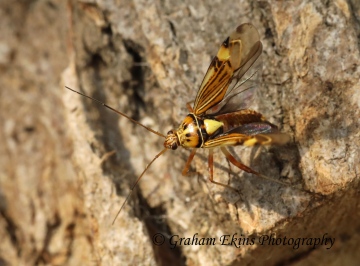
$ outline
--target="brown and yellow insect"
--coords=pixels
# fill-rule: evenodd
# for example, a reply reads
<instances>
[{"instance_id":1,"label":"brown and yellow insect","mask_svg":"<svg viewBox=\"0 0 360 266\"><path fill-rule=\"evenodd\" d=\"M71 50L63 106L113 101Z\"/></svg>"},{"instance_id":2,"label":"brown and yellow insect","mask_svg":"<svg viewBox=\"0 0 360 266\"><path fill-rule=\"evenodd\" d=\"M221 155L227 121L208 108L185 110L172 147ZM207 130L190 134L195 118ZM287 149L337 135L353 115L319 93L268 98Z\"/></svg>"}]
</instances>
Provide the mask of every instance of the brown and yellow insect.
<instances>
[{"instance_id":1,"label":"brown and yellow insect","mask_svg":"<svg viewBox=\"0 0 360 266\"><path fill-rule=\"evenodd\" d=\"M175 150L180 146L192 150L181 174L186 175L189 171L190 165L198 148L205 148L209 150L208 162L210 172L209 179L212 183L237 190L226 184L214 181L213 176L213 149L218 147L232 164L245 171L267 179L267 177L251 169L235 159L225 146L243 145L247 146L276 144L281 145L289 141L289 136L279 132L276 126L266 120L262 114L247 108L250 104L256 85L255 77L259 75L260 68L259 63L259 57L262 51L262 44L257 30L252 24L247 23L239 26L222 44L217 54L213 59L205 75L195 99L193 107L188 103L187 107L190 112L181 123L178 129L170 130L166 136L147 127L132 119L123 113L99 101L67 87L66 88L97 102L152 132L165 138L164 148L146 167L135 183L116 216L115 221L137 184L151 164L168 149Z\"/></svg>"}]
</instances>

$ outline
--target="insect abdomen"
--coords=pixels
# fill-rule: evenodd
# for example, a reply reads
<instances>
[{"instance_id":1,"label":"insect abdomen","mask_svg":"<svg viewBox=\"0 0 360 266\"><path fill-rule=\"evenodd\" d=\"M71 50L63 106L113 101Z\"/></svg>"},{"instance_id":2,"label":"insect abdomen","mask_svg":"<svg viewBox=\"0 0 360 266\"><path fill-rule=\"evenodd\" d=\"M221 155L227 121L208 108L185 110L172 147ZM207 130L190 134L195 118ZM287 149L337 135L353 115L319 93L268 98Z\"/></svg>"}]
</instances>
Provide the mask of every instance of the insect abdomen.
<instances>
[{"instance_id":1,"label":"insect abdomen","mask_svg":"<svg viewBox=\"0 0 360 266\"><path fill-rule=\"evenodd\" d=\"M227 132L233 129L243 125L255 122L264 122L267 120L261 114L255 111L248 109L242 109L244 110L239 110L235 112L223 114L215 116L216 120L217 120L223 123L224 132Z\"/></svg>"}]
</instances>

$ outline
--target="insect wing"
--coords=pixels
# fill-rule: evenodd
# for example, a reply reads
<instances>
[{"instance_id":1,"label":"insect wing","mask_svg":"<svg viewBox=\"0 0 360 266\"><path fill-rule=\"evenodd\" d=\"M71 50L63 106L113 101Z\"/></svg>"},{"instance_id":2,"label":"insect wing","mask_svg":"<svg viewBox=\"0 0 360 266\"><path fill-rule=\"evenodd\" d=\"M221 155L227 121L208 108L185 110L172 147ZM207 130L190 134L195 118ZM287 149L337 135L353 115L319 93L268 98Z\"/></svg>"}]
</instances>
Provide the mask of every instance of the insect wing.
<instances>
[{"instance_id":1,"label":"insect wing","mask_svg":"<svg viewBox=\"0 0 360 266\"><path fill-rule=\"evenodd\" d=\"M288 134L282 133L278 130L277 126L274 125L267 121L265 122L255 122L243 125L239 127L233 129L222 135L231 135L238 134L242 136L245 135L253 137L243 143L247 146L262 145L270 145L268 144L284 145L290 141L290 137Z\"/></svg>"},{"instance_id":2,"label":"insect wing","mask_svg":"<svg viewBox=\"0 0 360 266\"><path fill-rule=\"evenodd\" d=\"M231 34L223 43L214 59L213 59L198 91L193 108L196 116L205 113L210 114L215 113L224 107L224 104L217 106L226 96L227 102L233 102L237 95L242 91L237 89L241 87L241 79L258 58L260 56L262 49L262 45L259 39L259 34L252 24L247 23L237 27L236 31Z\"/></svg>"},{"instance_id":3,"label":"insect wing","mask_svg":"<svg viewBox=\"0 0 360 266\"><path fill-rule=\"evenodd\" d=\"M223 99L220 103L206 111L206 114L215 114L217 115L226 113L230 113L238 110L245 109L252 109L251 106L258 87L259 87L262 73L262 63L259 56L256 61L251 66L246 73L243 74L242 69L237 70L231 79L231 82ZM260 56L261 49L259 54Z\"/></svg>"},{"instance_id":4,"label":"insect wing","mask_svg":"<svg viewBox=\"0 0 360 266\"><path fill-rule=\"evenodd\" d=\"M243 134L233 133L231 134L224 134L217 137L213 139L206 141L203 145L204 148L213 148L225 146L231 146L242 145L247 141L251 139L253 137Z\"/></svg>"},{"instance_id":5,"label":"insect wing","mask_svg":"<svg viewBox=\"0 0 360 266\"><path fill-rule=\"evenodd\" d=\"M228 47L229 43L229 38L225 40L225 41L220 48L217 55L213 59L202 82L202 83L195 99L193 108L195 115L199 115L206 112L210 108L220 102L223 98L229 85L229 81L233 74L233 70L231 67L229 59L230 57L230 51Z\"/></svg>"},{"instance_id":6,"label":"insect wing","mask_svg":"<svg viewBox=\"0 0 360 266\"><path fill-rule=\"evenodd\" d=\"M227 132L225 133L227 134L236 133L248 135L266 134L273 133L277 133L279 132L276 126L268 122L254 122L248 124L242 125Z\"/></svg>"},{"instance_id":7,"label":"insect wing","mask_svg":"<svg viewBox=\"0 0 360 266\"><path fill-rule=\"evenodd\" d=\"M227 146L233 146L242 145L246 146L265 145L275 144L276 145L284 145L290 141L290 136L284 133L270 133L251 135L244 134L233 132L230 133L222 134L213 139L211 139L204 143L203 148L211 148Z\"/></svg>"}]
</instances>

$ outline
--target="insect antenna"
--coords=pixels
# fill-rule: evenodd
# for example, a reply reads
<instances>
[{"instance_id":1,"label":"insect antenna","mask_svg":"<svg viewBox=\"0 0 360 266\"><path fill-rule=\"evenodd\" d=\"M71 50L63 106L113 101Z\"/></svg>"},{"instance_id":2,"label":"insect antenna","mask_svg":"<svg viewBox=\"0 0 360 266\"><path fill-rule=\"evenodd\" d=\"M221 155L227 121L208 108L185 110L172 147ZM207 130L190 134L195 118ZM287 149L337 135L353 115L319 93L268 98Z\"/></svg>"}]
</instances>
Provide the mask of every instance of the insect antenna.
<instances>
[{"instance_id":1,"label":"insect antenna","mask_svg":"<svg viewBox=\"0 0 360 266\"><path fill-rule=\"evenodd\" d=\"M65 87L65 88L78 94L89 99L90 99L103 106L124 117L138 125L139 125L151 132L161 137L166 138L166 136L148 127L133 119L127 115L119 111L104 103L94 98L84 94L78 91L72 89L66 86Z\"/></svg>"},{"instance_id":2,"label":"insect antenna","mask_svg":"<svg viewBox=\"0 0 360 266\"><path fill-rule=\"evenodd\" d=\"M123 208L132 194L136 186L144 174L156 159L158 158L167 151L167 148L165 148L155 156L145 168L141 174L137 179L133 186L131 187L130 191L125 200L121 206L112 223L112 225L114 224L117 218L121 212Z\"/></svg>"},{"instance_id":3,"label":"insect antenna","mask_svg":"<svg viewBox=\"0 0 360 266\"><path fill-rule=\"evenodd\" d=\"M101 105L126 118L138 125L139 125L151 132L155 134L164 138L166 138L166 136L144 125L125 114L98 100L94 98L72 89L66 86L65 87L65 88L78 94L82 96L92 100ZM166 152L167 148L165 148L155 156L145 168L132 187L131 187L130 191L125 200L121 206L112 223L113 225L121 212L123 208L132 194L136 186L142 177L155 160L160 157L160 156Z\"/></svg>"}]
</instances>

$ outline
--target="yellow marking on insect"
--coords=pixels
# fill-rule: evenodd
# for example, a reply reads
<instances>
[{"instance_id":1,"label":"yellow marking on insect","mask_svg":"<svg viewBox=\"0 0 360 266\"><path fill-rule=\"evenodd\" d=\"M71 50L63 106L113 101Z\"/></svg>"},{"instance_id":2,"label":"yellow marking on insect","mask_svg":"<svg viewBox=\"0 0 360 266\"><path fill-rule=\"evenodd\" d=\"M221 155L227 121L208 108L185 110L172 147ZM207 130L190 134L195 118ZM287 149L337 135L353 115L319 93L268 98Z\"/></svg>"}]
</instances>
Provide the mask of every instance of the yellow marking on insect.
<instances>
[{"instance_id":1,"label":"yellow marking on insect","mask_svg":"<svg viewBox=\"0 0 360 266\"><path fill-rule=\"evenodd\" d=\"M224 46L225 45L221 45L221 46L217 54L218 59L222 61L225 61L229 59L230 57L230 50L229 48Z\"/></svg>"},{"instance_id":2,"label":"yellow marking on insect","mask_svg":"<svg viewBox=\"0 0 360 266\"><path fill-rule=\"evenodd\" d=\"M251 138L251 139L244 141L243 145L248 146L253 146L257 144L258 142L256 138Z\"/></svg>"},{"instance_id":3,"label":"yellow marking on insect","mask_svg":"<svg viewBox=\"0 0 360 266\"><path fill-rule=\"evenodd\" d=\"M267 145L271 144L273 140L271 136L269 135L259 134L252 137L252 138L245 141L244 141L243 145L247 146L262 145ZM276 136L275 134L272 136Z\"/></svg>"},{"instance_id":4,"label":"yellow marking on insect","mask_svg":"<svg viewBox=\"0 0 360 266\"><path fill-rule=\"evenodd\" d=\"M217 121L212 119L204 119L204 123L206 131L209 135L211 135L215 132L221 127L225 124L222 122Z\"/></svg>"}]
</instances>

